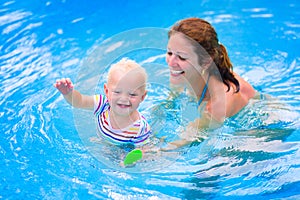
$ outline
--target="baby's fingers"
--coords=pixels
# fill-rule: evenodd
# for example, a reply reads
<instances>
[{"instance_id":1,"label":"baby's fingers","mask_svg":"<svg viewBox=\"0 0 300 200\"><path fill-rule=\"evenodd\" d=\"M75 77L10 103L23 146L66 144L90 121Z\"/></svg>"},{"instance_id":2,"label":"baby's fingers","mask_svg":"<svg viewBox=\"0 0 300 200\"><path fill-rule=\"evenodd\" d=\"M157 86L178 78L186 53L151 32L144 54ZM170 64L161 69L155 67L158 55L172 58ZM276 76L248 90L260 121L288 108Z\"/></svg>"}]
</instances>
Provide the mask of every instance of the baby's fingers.
<instances>
[{"instance_id":1,"label":"baby's fingers","mask_svg":"<svg viewBox=\"0 0 300 200\"><path fill-rule=\"evenodd\" d=\"M69 88L73 88L73 86L72 81L68 78L63 78L61 79L57 79L55 84L53 85L56 87L64 86Z\"/></svg>"},{"instance_id":2,"label":"baby's fingers","mask_svg":"<svg viewBox=\"0 0 300 200\"><path fill-rule=\"evenodd\" d=\"M66 78L65 81L66 85L71 89L74 87L72 81L71 82L70 78Z\"/></svg>"},{"instance_id":3,"label":"baby's fingers","mask_svg":"<svg viewBox=\"0 0 300 200\"><path fill-rule=\"evenodd\" d=\"M66 78L64 78L56 80L56 83L54 83L54 87L55 87L64 95L66 95L70 93L73 89L73 85L70 79Z\"/></svg>"}]
</instances>

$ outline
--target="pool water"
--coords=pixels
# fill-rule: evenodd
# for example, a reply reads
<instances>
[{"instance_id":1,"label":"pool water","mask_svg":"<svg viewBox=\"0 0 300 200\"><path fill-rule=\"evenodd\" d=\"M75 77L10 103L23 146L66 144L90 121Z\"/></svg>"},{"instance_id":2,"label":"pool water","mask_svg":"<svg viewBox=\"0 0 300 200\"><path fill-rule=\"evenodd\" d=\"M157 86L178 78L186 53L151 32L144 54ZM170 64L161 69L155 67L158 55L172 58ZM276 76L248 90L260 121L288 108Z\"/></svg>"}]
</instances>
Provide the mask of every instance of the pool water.
<instances>
[{"instance_id":1,"label":"pool water","mask_svg":"<svg viewBox=\"0 0 300 200\"><path fill-rule=\"evenodd\" d=\"M6 1L0 2L0 68L0 120L1 124L0 147L0 199L180 199L283 199L300 199L300 120L299 82L300 78L300 54L298 48L300 44L299 2L295 0L268 2L263 0L245 1L160 1L150 2L132 1L124 3L97 1L62 0L58 1ZM168 108L157 110L161 115L156 115L151 108L164 103L169 93L168 84L168 69L164 59L167 28L180 19L194 16L201 17L212 23L218 32L220 41L226 46L236 71L264 95L264 99L253 99L240 114L225 122L224 126L213 131L203 133L205 139L169 154L153 155L149 159L129 168L122 168L116 164L118 156L109 153L125 153L119 149L98 143L90 113L71 108L52 85L58 78L69 77L76 82L76 88L89 94L102 91L102 86L109 64L125 56L129 56L144 64L151 75L149 79L149 93L145 101L141 106L141 111L155 124L157 136L166 136L168 140L173 140L181 124L187 122L190 110L184 100L168 104Z\"/></svg>"}]
</instances>

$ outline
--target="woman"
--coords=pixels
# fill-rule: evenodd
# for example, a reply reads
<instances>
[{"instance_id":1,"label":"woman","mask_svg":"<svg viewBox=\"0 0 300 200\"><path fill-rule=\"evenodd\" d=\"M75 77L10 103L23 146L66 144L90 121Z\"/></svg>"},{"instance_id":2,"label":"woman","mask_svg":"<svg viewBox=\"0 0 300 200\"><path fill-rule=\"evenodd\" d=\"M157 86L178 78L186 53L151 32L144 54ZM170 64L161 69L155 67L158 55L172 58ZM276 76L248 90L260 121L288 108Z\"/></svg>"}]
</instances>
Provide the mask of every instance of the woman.
<instances>
[{"instance_id":1,"label":"woman","mask_svg":"<svg viewBox=\"0 0 300 200\"><path fill-rule=\"evenodd\" d=\"M193 127L213 127L218 126L223 123L224 119L232 116L238 113L242 108L246 106L249 100L255 96L256 92L250 84L233 71L232 66L225 47L219 43L216 31L207 21L197 18L188 18L177 23L170 29L167 50L166 60L169 66L170 72L170 84L179 91L186 89L186 92L193 94L197 99L198 105L198 109L201 110L200 117L190 124Z\"/></svg>"}]
</instances>

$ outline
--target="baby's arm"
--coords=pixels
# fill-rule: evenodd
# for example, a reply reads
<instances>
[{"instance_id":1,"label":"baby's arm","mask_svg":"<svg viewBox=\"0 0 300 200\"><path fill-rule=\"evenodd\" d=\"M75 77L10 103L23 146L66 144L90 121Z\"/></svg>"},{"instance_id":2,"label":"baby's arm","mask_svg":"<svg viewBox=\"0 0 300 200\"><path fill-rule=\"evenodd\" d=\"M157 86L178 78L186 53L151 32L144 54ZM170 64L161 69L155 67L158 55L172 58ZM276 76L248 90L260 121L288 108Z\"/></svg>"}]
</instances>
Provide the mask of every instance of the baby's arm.
<instances>
[{"instance_id":1,"label":"baby's arm","mask_svg":"<svg viewBox=\"0 0 300 200\"><path fill-rule=\"evenodd\" d=\"M72 81L68 78L64 78L57 80L55 84L54 82L54 87L55 87L61 92L68 103L74 107L79 108L89 109L93 109L94 105L94 101L93 96L90 96L82 95L79 91L75 90Z\"/></svg>"}]
</instances>

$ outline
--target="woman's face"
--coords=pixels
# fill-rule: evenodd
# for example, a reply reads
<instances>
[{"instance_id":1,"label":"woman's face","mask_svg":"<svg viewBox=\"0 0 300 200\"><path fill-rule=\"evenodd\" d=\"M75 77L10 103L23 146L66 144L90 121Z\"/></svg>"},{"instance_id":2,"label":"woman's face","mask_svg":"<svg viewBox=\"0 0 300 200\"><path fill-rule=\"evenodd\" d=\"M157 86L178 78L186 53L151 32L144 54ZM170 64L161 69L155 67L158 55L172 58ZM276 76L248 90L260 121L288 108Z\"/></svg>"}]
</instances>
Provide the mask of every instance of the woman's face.
<instances>
[{"instance_id":1,"label":"woman's face","mask_svg":"<svg viewBox=\"0 0 300 200\"><path fill-rule=\"evenodd\" d=\"M166 63L167 61L170 71L170 80L171 84L178 85L183 85L187 83L192 86L198 83L201 77L200 73L201 69L198 62L198 57L194 50L195 47L192 45L192 41L187 38L184 34L180 33L173 33L170 37L168 42L166 58Z\"/></svg>"}]
</instances>

